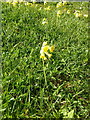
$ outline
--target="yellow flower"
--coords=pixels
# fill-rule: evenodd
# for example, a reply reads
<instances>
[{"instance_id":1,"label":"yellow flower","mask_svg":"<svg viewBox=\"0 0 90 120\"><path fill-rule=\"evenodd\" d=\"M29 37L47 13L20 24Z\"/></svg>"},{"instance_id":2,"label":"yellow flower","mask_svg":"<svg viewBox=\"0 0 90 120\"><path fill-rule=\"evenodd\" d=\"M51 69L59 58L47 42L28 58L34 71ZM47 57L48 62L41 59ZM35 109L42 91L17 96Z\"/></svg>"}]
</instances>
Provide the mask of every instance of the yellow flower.
<instances>
[{"instance_id":1,"label":"yellow flower","mask_svg":"<svg viewBox=\"0 0 90 120\"><path fill-rule=\"evenodd\" d=\"M70 14L70 10L67 10L67 14Z\"/></svg>"},{"instance_id":2,"label":"yellow flower","mask_svg":"<svg viewBox=\"0 0 90 120\"><path fill-rule=\"evenodd\" d=\"M60 2L56 4L58 5L56 7L58 8L63 6L63 4L64 3Z\"/></svg>"},{"instance_id":3,"label":"yellow flower","mask_svg":"<svg viewBox=\"0 0 90 120\"><path fill-rule=\"evenodd\" d=\"M84 14L83 16L87 18L88 16L88 14Z\"/></svg>"},{"instance_id":4,"label":"yellow flower","mask_svg":"<svg viewBox=\"0 0 90 120\"><path fill-rule=\"evenodd\" d=\"M63 12L59 10L57 13L57 16L60 17L60 15L64 14L63 13Z\"/></svg>"},{"instance_id":5,"label":"yellow flower","mask_svg":"<svg viewBox=\"0 0 90 120\"><path fill-rule=\"evenodd\" d=\"M47 8L43 8L46 10L51 10L49 5Z\"/></svg>"},{"instance_id":6,"label":"yellow flower","mask_svg":"<svg viewBox=\"0 0 90 120\"><path fill-rule=\"evenodd\" d=\"M65 11L68 9L64 8L64 12Z\"/></svg>"},{"instance_id":7,"label":"yellow flower","mask_svg":"<svg viewBox=\"0 0 90 120\"><path fill-rule=\"evenodd\" d=\"M50 48L50 52L53 52L55 48L56 47L52 46Z\"/></svg>"},{"instance_id":8,"label":"yellow flower","mask_svg":"<svg viewBox=\"0 0 90 120\"><path fill-rule=\"evenodd\" d=\"M44 56L46 55L40 55L40 59L41 58L45 60L46 60L48 59Z\"/></svg>"},{"instance_id":9,"label":"yellow flower","mask_svg":"<svg viewBox=\"0 0 90 120\"><path fill-rule=\"evenodd\" d=\"M67 3L67 1L63 1L63 5L66 5Z\"/></svg>"},{"instance_id":10,"label":"yellow flower","mask_svg":"<svg viewBox=\"0 0 90 120\"><path fill-rule=\"evenodd\" d=\"M12 5L14 6L19 3L17 2L12 2Z\"/></svg>"},{"instance_id":11,"label":"yellow flower","mask_svg":"<svg viewBox=\"0 0 90 120\"><path fill-rule=\"evenodd\" d=\"M49 46L48 45L42 48L44 52L47 52L49 50Z\"/></svg>"},{"instance_id":12,"label":"yellow flower","mask_svg":"<svg viewBox=\"0 0 90 120\"><path fill-rule=\"evenodd\" d=\"M41 56L40 54L40 58L44 59L42 60L47 60L46 56L45 55L49 56L47 57L49 58L53 55L49 53L48 52L49 49L51 53L52 52L54 51L54 46L51 46L47 45L47 42L43 42L40 52Z\"/></svg>"},{"instance_id":13,"label":"yellow flower","mask_svg":"<svg viewBox=\"0 0 90 120\"><path fill-rule=\"evenodd\" d=\"M30 6L28 5L32 5L32 3L26 2L25 1L25 5Z\"/></svg>"},{"instance_id":14,"label":"yellow flower","mask_svg":"<svg viewBox=\"0 0 90 120\"><path fill-rule=\"evenodd\" d=\"M76 12L75 17L81 17L83 15L81 13L77 13Z\"/></svg>"},{"instance_id":15,"label":"yellow flower","mask_svg":"<svg viewBox=\"0 0 90 120\"><path fill-rule=\"evenodd\" d=\"M47 3L47 1L44 1L44 5L48 4Z\"/></svg>"},{"instance_id":16,"label":"yellow flower","mask_svg":"<svg viewBox=\"0 0 90 120\"><path fill-rule=\"evenodd\" d=\"M76 10L74 14L76 18L77 17L81 17L83 15L79 12L81 11Z\"/></svg>"},{"instance_id":17,"label":"yellow flower","mask_svg":"<svg viewBox=\"0 0 90 120\"><path fill-rule=\"evenodd\" d=\"M44 24L48 24L48 22L46 18L45 17L42 21L43 26Z\"/></svg>"}]
</instances>

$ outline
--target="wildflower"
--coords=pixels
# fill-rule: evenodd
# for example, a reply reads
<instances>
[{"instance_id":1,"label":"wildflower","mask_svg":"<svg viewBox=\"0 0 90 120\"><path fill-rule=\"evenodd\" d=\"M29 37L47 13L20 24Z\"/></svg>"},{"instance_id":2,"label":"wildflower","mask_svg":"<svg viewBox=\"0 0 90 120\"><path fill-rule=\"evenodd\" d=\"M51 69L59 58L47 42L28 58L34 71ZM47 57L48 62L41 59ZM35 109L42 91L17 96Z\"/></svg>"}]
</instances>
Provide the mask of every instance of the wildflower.
<instances>
[{"instance_id":1,"label":"wildflower","mask_svg":"<svg viewBox=\"0 0 90 120\"><path fill-rule=\"evenodd\" d=\"M53 52L55 48L56 47L52 46L50 48L50 52Z\"/></svg>"},{"instance_id":2,"label":"wildflower","mask_svg":"<svg viewBox=\"0 0 90 120\"><path fill-rule=\"evenodd\" d=\"M43 8L46 10L51 10L49 5L47 8Z\"/></svg>"},{"instance_id":3,"label":"wildflower","mask_svg":"<svg viewBox=\"0 0 90 120\"><path fill-rule=\"evenodd\" d=\"M48 4L47 3L47 1L44 1L44 5Z\"/></svg>"},{"instance_id":4,"label":"wildflower","mask_svg":"<svg viewBox=\"0 0 90 120\"><path fill-rule=\"evenodd\" d=\"M60 2L56 4L58 5L56 7L58 8L63 6L63 4L64 3Z\"/></svg>"},{"instance_id":5,"label":"wildflower","mask_svg":"<svg viewBox=\"0 0 90 120\"><path fill-rule=\"evenodd\" d=\"M88 16L88 14L84 14L83 16L87 18Z\"/></svg>"},{"instance_id":6,"label":"wildflower","mask_svg":"<svg viewBox=\"0 0 90 120\"><path fill-rule=\"evenodd\" d=\"M42 10L42 8L41 6L38 10L40 10L38 11Z\"/></svg>"},{"instance_id":7,"label":"wildflower","mask_svg":"<svg viewBox=\"0 0 90 120\"><path fill-rule=\"evenodd\" d=\"M17 2L12 2L12 5L15 6L17 6L15 5L19 3L16 1Z\"/></svg>"},{"instance_id":8,"label":"wildflower","mask_svg":"<svg viewBox=\"0 0 90 120\"><path fill-rule=\"evenodd\" d=\"M30 6L28 5L32 5L32 3L26 2L25 1L25 5Z\"/></svg>"},{"instance_id":9,"label":"wildflower","mask_svg":"<svg viewBox=\"0 0 90 120\"><path fill-rule=\"evenodd\" d=\"M65 11L68 9L64 8L64 12Z\"/></svg>"},{"instance_id":10,"label":"wildflower","mask_svg":"<svg viewBox=\"0 0 90 120\"><path fill-rule=\"evenodd\" d=\"M48 51L49 49L51 53L52 52L54 51L54 46L51 46L47 45L47 42L43 42L40 52L41 56L40 54L40 58L44 59L42 60L47 60L46 56L47 54L48 58L51 58L52 54L48 53Z\"/></svg>"},{"instance_id":11,"label":"wildflower","mask_svg":"<svg viewBox=\"0 0 90 120\"><path fill-rule=\"evenodd\" d=\"M70 14L70 10L67 10L67 14Z\"/></svg>"},{"instance_id":12,"label":"wildflower","mask_svg":"<svg viewBox=\"0 0 90 120\"><path fill-rule=\"evenodd\" d=\"M45 24L48 24L48 22L46 18L44 18L42 22L43 26Z\"/></svg>"},{"instance_id":13,"label":"wildflower","mask_svg":"<svg viewBox=\"0 0 90 120\"><path fill-rule=\"evenodd\" d=\"M59 10L57 13L57 16L60 17L60 15L64 14L63 13L63 12Z\"/></svg>"},{"instance_id":14,"label":"wildflower","mask_svg":"<svg viewBox=\"0 0 90 120\"><path fill-rule=\"evenodd\" d=\"M77 17L81 17L83 15L79 12L81 11L76 10L74 14L76 18Z\"/></svg>"},{"instance_id":15,"label":"wildflower","mask_svg":"<svg viewBox=\"0 0 90 120\"><path fill-rule=\"evenodd\" d=\"M76 12L75 17L81 17L83 15L81 13L77 13Z\"/></svg>"},{"instance_id":16,"label":"wildflower","mask_svg":"<svg viewBox=\"0 0 90 120\"><path fill-rule=\"evenodd\" d=\"M63 1L63 5L66 5L67 3L67 1Z\"/></svg>"}]
</instances>

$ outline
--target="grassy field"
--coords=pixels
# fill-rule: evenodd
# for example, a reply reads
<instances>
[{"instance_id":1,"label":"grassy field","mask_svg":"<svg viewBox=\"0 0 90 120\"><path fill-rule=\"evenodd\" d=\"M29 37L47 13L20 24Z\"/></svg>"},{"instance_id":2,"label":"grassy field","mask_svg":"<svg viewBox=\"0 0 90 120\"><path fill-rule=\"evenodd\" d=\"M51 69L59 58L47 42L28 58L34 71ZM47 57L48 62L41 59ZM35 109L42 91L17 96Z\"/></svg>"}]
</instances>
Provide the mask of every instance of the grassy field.
<instances>
[{"instance_id":1,"label":"grassy field","mask_svg":"<svg viewBox=\"0 0 90 120\"><path fill-rule=\"evenodd\" d=\"M88 80L89 76L88 57L88 2L66 2L60 3L56 2L44 3L26 3L28 2L16 3L2 2L2 18L1 22L2 26L2 30L1 34L2 38L2 73L3 71L2 82L3 89L2 96L2 108L3 118L62 118L89 118L89 103ZM52 54L51 58L47 58L47 60L40 59L40 51L43 43L47 42L50 47L54 45L55 49L51 54Z\"/></svg>"}]
</instances>

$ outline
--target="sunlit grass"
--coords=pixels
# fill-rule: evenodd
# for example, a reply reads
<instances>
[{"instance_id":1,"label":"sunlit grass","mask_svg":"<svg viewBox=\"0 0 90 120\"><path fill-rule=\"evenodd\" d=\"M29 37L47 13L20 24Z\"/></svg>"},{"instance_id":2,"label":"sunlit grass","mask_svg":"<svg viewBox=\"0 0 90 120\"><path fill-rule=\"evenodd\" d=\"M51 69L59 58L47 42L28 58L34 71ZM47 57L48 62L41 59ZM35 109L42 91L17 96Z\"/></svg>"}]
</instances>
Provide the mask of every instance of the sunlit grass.
<instances>
[{"instance_id":1,"label":"sunlit grass","mask_svg":"<svg viewBox=\"0 0 90 120\"><path fill-rule=\"evenodd\" d=\"M54 2L48 3L34 3L22 2L6 3L2 2L2 21L1 19L2 26L2 58L3 64L2 62L3 80L2 78L3 92L2 96L3 102L3 118L89 118L88 106L89 102L88 85L89 67L88 69L88 2L74 2L52 3ZM42 45L47 40L46 44Z\"/></svg>"}]
</instances>

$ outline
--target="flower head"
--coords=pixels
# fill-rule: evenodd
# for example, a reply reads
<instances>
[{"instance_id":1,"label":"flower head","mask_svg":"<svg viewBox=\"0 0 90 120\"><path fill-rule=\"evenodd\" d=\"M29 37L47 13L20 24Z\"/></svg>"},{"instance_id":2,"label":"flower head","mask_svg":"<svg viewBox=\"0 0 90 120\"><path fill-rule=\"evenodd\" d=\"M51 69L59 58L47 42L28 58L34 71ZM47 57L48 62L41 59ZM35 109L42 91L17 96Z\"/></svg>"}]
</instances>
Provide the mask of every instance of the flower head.
<instances>
[{"instance_id":1,"label":"flower head","mask_svg":"<svg viewBox=\"0 0 90 120\"><path fill-rule=\"evenodd\" d=\"M58 5L56 7L58 8L63 6L63 4L64 3L60 2L56 4Z\"/></svg>"},{"instance_id":2,"label":"flower head","mask_svg":"<svg viewBox=\"0 0 90 120\"><path fill-rule=\"evenodd\" d=\"M54 50L54 46L51 46L47 45L47 42L43 42L40 52L41 56L40 54L40 58L44 59L42 60L47 60L46 55L49 57L47 58L51 58L52 54L51 54L47 51L53 52Z\"/></svg>"},{"instance_id":3,"label":"flower head","mask_svg":"<svg viewBox=\"0 0 90 120\"><path fill-rule=\"evenodd\" d=\"M59 16L63 14L64 13L60 10L58 10L57 13L57 17L61 17Z\"/></svg>"},{"instance_id":4,"label":"flower head","mask_svg":"<svg viewBox=\"0 0 90 120\"><path fill-rule=\"evenodd\" d=\"M70 10L67 10L67 14L70 14Z\"/></svg>"},{"instance_id":5,"label":"flower head","mask_svg":"<svg viewBox=\"0 0 90 120\"><path fill-rule=\"evenodd\" d=\"M83 15L79 12L81 11L76 10L74 14L76 18L77 17L81 17Z\"/></svg>"},{"instance_id":6,"label":"flower head","mask_svg":"<svg viewBox=\"0 0 90 120\"><path fill-rule=\"evenodd\" d=\"M83 16L87 18L88 18L88 14L84 14Z\"/></svg>"},{"instance_id":7,"label":"flower head","mask_svg":"<svg viewBox=\"0 0 90 120\"><path fill-rule=\"evenodd\" d=\"M67 1L63 1L63 5L66 5L67 3Z\"/></svg>"},{"instance_id":8,"label":"flower head","mask_svg":"<svg viewBox=\"0 0 90 120\"><path fill-rule=\"evenodd\" d=\"M48 7L44 8L46 10L51 10L49 5Z\"/></svg>"}]
</instances>

